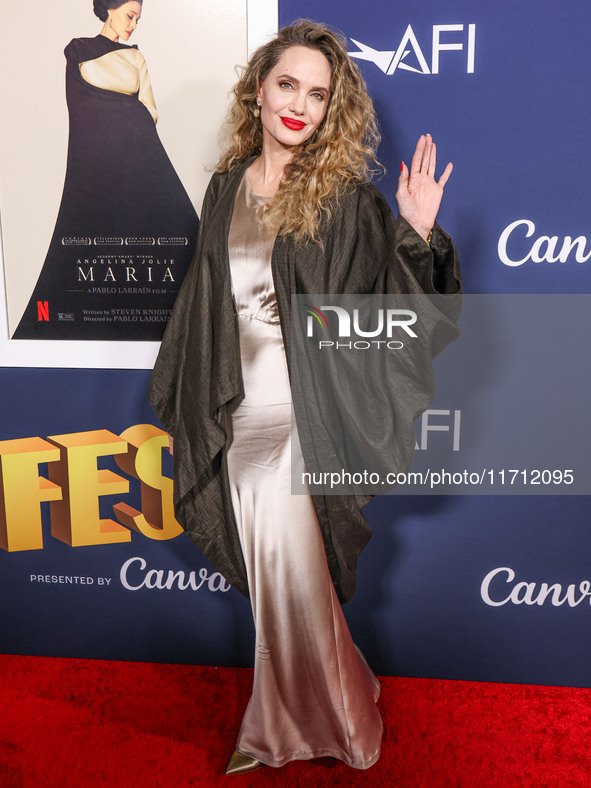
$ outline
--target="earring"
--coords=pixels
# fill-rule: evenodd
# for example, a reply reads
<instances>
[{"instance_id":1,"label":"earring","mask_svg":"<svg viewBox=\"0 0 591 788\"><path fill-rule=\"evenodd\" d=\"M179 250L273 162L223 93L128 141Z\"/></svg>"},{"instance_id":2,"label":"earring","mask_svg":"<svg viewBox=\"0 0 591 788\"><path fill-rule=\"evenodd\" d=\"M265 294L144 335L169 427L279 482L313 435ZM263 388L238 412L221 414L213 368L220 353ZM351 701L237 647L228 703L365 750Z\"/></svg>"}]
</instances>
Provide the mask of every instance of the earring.
<instances>
[{"instance_id":1,"label":"earring","mask_svg":"<svg viewBox=\"0 0 591 788\"><path fill-rule=\"evenodd\" d=\"M113 29L112 28L112 18L110 14L109 16L109 28Z\"/></svg>"},{"instance_id":2,"label":"earring","mask_svg":"<svg viewBox=\"0 0 591 788\"><path fill-rule=\"evenodd\" d=\"M259 118L261 111L261 103L259 99L257 99L255 108L253 110L253 114L255 118Z\"/></svg>"}]
</instances>

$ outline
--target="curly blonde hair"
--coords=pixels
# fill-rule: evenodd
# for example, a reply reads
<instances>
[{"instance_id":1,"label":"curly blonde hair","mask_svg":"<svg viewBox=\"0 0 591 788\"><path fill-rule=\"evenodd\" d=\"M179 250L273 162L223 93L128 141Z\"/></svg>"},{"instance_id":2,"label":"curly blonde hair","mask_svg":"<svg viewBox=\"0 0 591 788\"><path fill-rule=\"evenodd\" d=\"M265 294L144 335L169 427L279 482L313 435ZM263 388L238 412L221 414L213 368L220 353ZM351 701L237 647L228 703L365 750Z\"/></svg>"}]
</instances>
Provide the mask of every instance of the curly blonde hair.
<instances>
[{"instance_id":1,"label":"curly blonde hair","mask_svg":"<svg viewBox=\"0 0 591 788\"><path fill-rule=\"evenodd\" d=\"M350 184L366 180L381 167L375 156L380 139L373 104L358 68L348 55L344 36L310 20L300 20L280 30L276 38L256 50L233 90L234 95L226 125L229 142L215 169L223 173L242 160L261 153L263 141L261 121L253 113L259 88L284 52L291 47L300 46L319 51L327 58L331 67L330 97L325 117L313 136L305 142L286 168L279 189L260 211L259 218L269 231L293 236L298 244L306 240L318 241L318 232L323 217L329 218L339 197Z\"/></svg>"}]
</instances>

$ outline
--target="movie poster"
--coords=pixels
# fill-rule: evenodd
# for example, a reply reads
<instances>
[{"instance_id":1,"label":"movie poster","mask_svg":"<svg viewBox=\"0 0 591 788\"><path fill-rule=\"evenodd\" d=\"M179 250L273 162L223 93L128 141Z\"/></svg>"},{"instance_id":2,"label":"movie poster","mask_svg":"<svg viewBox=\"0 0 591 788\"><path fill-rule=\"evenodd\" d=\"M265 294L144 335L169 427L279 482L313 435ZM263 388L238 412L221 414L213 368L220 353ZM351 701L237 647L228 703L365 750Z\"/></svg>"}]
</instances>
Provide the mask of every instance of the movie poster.
<instances>
[{"instance_id":1,"label":"movie poster","mask_svg":"<svg viewBox=\"0 0 591 788\"><path fill-rule=\"evenodd\" d=\"M7 308L7 338L14 340L70 340L159 341L194 250L200 205L218 150L218 137L227 107L227 94L235 80L235 66L246 62L246 6L244 2L193 3L187 0L170 4L155 0L124 5L137 12L125 35L114 41L104 33L103 21L94 15L92 1L63 0L57 14L51 5L37 4L23 31L18 6L3 6L1 17L2 105L9 110L0 130L0 205ZM25 33L27 57L21 55Z\"/></svg>"}]
</instances>

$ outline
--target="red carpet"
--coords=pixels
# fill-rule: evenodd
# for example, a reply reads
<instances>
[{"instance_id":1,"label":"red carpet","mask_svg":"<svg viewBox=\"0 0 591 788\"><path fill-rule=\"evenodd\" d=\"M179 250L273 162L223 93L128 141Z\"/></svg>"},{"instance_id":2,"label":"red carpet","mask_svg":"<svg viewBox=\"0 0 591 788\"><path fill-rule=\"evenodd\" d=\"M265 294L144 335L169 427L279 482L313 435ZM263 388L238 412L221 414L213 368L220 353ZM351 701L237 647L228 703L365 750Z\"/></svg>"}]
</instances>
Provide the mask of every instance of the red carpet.
<instances>
[{"instance_id":1,"label":"red carpet","mask_svg":"<svg viewBox=\"0 0 591 788\"><path fill-rule=\"evenodd\" d=\"M250 670L172 665L11 656L0 656L0 695L3 707L0 722L0 788L54 786L84 788L94 785L150 788L176 786L286 786L290 788L313 786L457 786L464 788L528 786L591 786L591 690L424 679L384 678L380 705L386 728L381 760L370 770L361 773L332 760L291 763L279 770L266 767L251 774L232 778L222 775L250 690Z\"/></svg>"}]
</instances>

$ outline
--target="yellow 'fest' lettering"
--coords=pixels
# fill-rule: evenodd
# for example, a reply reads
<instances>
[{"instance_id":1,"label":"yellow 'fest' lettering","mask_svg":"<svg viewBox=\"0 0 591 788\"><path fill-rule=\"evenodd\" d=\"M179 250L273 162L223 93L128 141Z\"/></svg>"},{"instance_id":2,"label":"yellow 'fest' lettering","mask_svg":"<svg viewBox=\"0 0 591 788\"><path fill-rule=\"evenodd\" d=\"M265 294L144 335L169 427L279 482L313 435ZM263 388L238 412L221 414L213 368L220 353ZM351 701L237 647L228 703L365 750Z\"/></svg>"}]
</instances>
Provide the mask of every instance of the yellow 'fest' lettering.
<instances>
[{"instance_id":1,"label":"yellow 'fest' lettering","mask_svg":"<svg viewBox=\"0 0 591 788\"><path fill-rule=\"evenodd\" d=\"M77 546L128 542L132 540L130 531L109 518L101 519L99 512L99 496L129 492L129 481L110 470L97 468L98 456L121 454L127 451L127 442L107 429L47 437L60 449L60 460L49 465L49 479L61 487L63 494L62 499L50 503L51 531L53 536L71 546Z\"/></svg>"},{"instance_id":2,"label":"yellow 'fest' lettering","mask_svg":"<svg viewBox=\"0 0 591 788\"><path fill-rule=\"evenodd\" d=\"M130 444L126 454L121 454L115 458L117 465L125 472L141 481L141 498L142 512L138 511L124 502L118 503L113 507L118 520L129 528L134 529L151 539L164 540L174 538L182 532L182 528L174 517L173 490L173 481L161 474L161 452L163 447L168 446L168 435L156 426L148 424L134 425L120 435Z\"/></svg>"},{"instance_id":3,"label":"yellow 'fest' lettering","mask_svg":"<svg viewBox=\"0 0 591 788\"><path fill-rule=\"evenodd\" d=\"M39 474L39 464L58 460L60 455L59 450L51 443L38 437L0 441L0 547L7 551L17 551L43 548L43 541L40 503L44 501L58 501L63 496L60 486Z\"/></svg>"},{"instance_id":4,"label":"yellow 'fest' lettering","mask_svg":"<svg viewBox=\"0 0 591 788\"><path fill-rule=\"evenodd\" d=\"M183 531L174 517L172 480L162 475L162 449L168 442L166 433L152 424L131 426L119 436L106 429L53 436L44 439L37 437L0 441L0 548L10 552L43 548L41 503L50 502L51 533L56 538L72 546L111 544L131 541L131 528L151 539L162 540L174 538ZM102 496L129 493L129 480L110 470L98 468L98 457L114 455L119 468L141 482L142 513L122 501L114 505L114 512L119 521L100 517L99 501ZM39 473L39 463L48 463L48 479Z\"/></svg>"}]
</instances>

